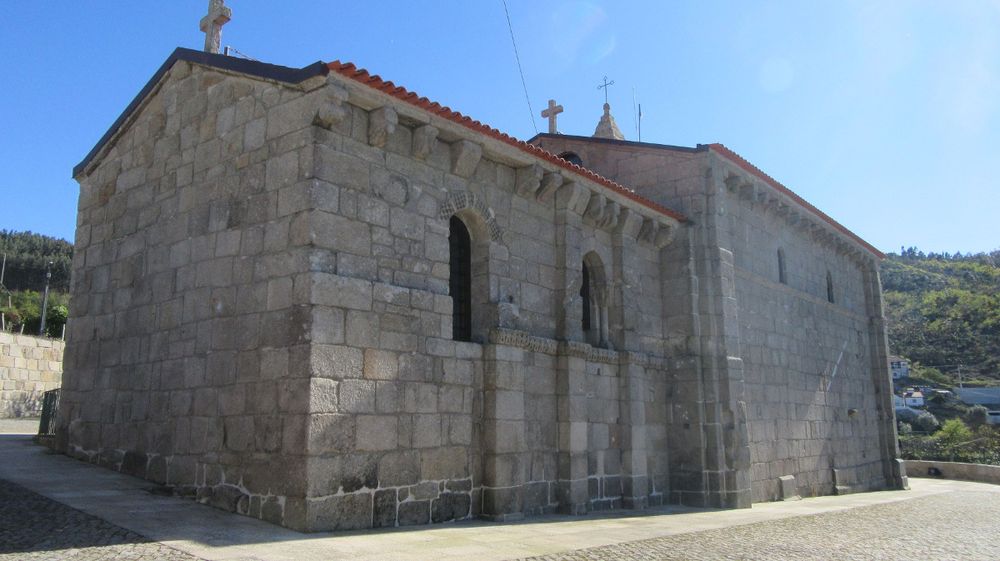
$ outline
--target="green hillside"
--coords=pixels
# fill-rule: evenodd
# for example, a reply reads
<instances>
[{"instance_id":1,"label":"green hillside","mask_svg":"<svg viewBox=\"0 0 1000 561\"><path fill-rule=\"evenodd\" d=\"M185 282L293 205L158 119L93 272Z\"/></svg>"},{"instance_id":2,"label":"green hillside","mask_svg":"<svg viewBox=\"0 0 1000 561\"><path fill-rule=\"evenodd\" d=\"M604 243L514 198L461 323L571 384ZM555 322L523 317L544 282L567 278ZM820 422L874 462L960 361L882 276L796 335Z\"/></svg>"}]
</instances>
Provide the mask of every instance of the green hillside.
<instances>
[{"instance_id":1,"label":"green hillside","mask_svg":"<svg viewBox=\"0 0 1000 561\"><path fill-rule=\"evenodd\" d=\"M42 297L46 280L46 268L51 262L50 292L46 325L49 336L59 336L67 317L68 295L73 246L65 240L28 232L19 232L0 230L0 258L3 262L3 276L0 288L0 311L3 315L3 325L9 331L37 334L40 324Z\"/></svg>"},{"instance_id":2,"label":"green hillside","mask_svg":"<svg viewBox=\"0 0 1000 561\"><path fill-rule=\"evenodd\" d=\"M881 273L886 310L890 351L917 362L925 369L935 369L953 379L961 372L966 382L977 379L994 383L1000 379L1000 250L972 255L927 254L910 247L899 254L890 254L882 264Z\"/></svg>"}]
</instances>

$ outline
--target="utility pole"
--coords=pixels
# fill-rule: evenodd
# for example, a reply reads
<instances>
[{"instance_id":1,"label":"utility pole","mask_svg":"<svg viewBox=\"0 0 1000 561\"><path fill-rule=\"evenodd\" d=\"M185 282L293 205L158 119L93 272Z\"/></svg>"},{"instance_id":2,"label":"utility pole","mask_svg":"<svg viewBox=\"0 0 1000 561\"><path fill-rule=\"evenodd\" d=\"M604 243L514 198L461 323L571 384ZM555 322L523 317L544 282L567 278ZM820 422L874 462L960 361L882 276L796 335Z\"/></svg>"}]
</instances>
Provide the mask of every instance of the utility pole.
<instances>
[{"instance_id":1,"label":"utility pole","mask_svg":"<svg viewBox=\"0 0 1000 561\"><path fill-rule=\"evenodd\" d=\"M959 380L959 386L960 388L964 388L963 382L962 371L962 365L957 365L957 372Z\"/></svg>"},{"instance_id":2,"label":"utility pole","mask_svg":"<svg viewBox=\"0 0 1000 561\"><path fill-rule=\"evenodd\" d=\"M50 261L47 265L46 272L46 282L44 291L42 311L40 323L39 336L44 336L47 310L47 302L49 294L49 284L51 277L51 267L54 263Z\"/></svg>"}]
</instances>

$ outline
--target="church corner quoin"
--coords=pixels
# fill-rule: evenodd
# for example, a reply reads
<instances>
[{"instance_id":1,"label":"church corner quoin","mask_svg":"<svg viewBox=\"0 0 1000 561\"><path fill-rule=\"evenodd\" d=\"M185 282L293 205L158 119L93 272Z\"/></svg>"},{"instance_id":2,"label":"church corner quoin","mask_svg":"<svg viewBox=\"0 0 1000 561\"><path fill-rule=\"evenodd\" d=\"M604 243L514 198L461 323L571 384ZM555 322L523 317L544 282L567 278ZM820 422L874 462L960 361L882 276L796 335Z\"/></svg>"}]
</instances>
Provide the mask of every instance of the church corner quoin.
<instances>
[{"instance_id":1,"label":"church corner quoin","mask_svg":"<svg viewBox=\"0 0 1000 561\"><path fill-rule=\"evenodd\" d=\"M344 63L292 69L178 48L74 173L81 189L57 447L71 456L160 483L208 504L305 531L404 526L478 517L505 521L535 514L649 507L667 503L732 508L784 498L902 487L889 389L877 251L719 144L686 148L545 133L525 144Z\"/></svg>"}]
</instances>

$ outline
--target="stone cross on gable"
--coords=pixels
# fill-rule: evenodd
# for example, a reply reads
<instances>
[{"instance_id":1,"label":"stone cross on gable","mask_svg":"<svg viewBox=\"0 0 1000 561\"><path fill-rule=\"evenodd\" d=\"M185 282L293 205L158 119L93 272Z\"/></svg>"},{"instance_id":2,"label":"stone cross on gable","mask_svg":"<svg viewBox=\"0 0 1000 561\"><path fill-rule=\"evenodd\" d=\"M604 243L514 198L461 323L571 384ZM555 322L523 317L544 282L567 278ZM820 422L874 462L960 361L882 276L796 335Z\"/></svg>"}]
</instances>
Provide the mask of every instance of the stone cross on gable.
<instances>
[{"instance_id":1,"label":"stone cross on gable","mask_svg":"<svg viewBox=\"0 0 1000 561\"><path fill-rule=\"evenodd\" d=\"M548 100L548 108L541 112L541 116L548 119L549 123L549 127L548 132L551 134L557 134L557 127L556 123L557 115L565 110L561 105L557 105L553 99Z\"/></svg>"},{"instance_id":2,"label":"stone cross on gable","mask_svg":"<svg viewBox=\"0 0 1000 561\"><path fill-rule=\"evenodd\" d=\"M232 13L230 8L226 7L223 0L209 0L209 13L200 20L200 30L205 33L205 40L204 51L211 53L219 53L221 46L221 38L222 26L226 23L230 21Z\"/></svg>"}]
</instances>

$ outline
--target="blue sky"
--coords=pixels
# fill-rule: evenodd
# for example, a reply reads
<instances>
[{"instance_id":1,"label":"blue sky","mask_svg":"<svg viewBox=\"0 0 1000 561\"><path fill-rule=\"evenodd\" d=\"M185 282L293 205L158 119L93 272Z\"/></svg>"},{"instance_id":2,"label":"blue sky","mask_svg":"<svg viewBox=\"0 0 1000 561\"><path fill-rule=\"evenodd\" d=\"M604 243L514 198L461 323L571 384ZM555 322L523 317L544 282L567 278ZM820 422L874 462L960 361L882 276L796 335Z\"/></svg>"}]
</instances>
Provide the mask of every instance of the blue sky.
<instances>
[{"instance_id":1,"label":"blue sky","mask_svg":"<svg viewBox=\"0 0 1000 561\"><path fill-rule=\"evenodd\" d=\"M643 105L642 140L677 145L722 142L885 252L912 245L927 251L986 251L1000 246L1000 1L730 2L709 1L555 2L507 0L534 116L529 116L501 0L406 2L369 2L229 0L235 17L224 29L223 43L262 61L293 66L338 59L351 62L524 140L547 128L539 113L551 97L566 108L559 121L561 133L590 135L600 117L603 94L596 87L605 74L616 82L609 92L614 115L628 140L636 138L632 95ZM198 21L207 9L207 0L71 2L50 3L13 0L4 3L0 29L2 133L0 147L5 172L0 177L0 227L73 238L78 188L70 173L175 47L202 48Z\"/></svg>"}]
</instances>

